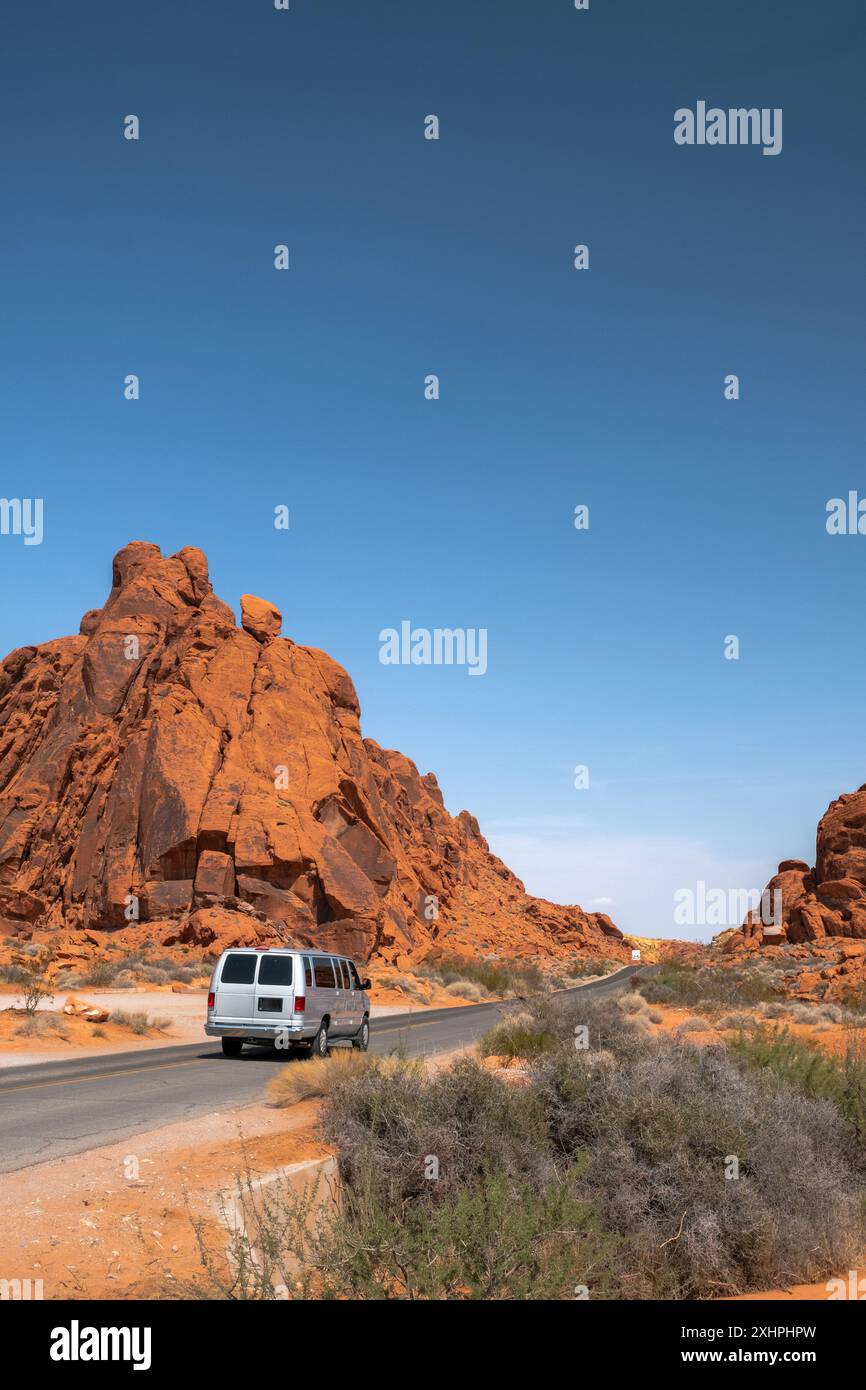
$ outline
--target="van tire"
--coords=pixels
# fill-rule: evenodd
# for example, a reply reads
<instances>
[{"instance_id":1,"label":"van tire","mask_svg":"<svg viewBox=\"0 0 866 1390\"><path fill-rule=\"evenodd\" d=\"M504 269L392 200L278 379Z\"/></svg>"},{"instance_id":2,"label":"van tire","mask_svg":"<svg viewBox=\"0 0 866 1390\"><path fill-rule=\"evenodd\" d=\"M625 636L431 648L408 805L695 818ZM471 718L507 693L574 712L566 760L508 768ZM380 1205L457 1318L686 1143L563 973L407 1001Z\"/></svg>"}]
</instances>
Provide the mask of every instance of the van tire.
<instances>
[{"instance_id":1,"label":"van tire","mask_svg":"<svg viewBox=\"0 0 866 1390\"><path fill-rule=\"evenodd\" d=\"M223 1037L221 1041L223 1054L227 1057L235 1058L240 1057L244 1043L242 1039L230 1037Z\"/></svg>"},{"instance_id":2,"label":"van tire","mask_svg":"<svg viewBox=\"0 0 866 1390\"><path fill-rule=\"evenodd\" d=\"M369 1045L369 1020L365 1017L357 1033L352 1039L352 1045L353 1049L367 1052Z\"/></svg>"},{"instance_id":3,"label":"van tire","mask_svg":"<svg viewBox=\"0 0 866 1390\"><path fill-rule=\"evenodd\" d=\"M316 1057L321 1058L326 1058L329 1054L329 1047L328 1026L326 1022L322 1022L313 1040L311 1048L311 1054Z\"/></svg>"}]
</instances>

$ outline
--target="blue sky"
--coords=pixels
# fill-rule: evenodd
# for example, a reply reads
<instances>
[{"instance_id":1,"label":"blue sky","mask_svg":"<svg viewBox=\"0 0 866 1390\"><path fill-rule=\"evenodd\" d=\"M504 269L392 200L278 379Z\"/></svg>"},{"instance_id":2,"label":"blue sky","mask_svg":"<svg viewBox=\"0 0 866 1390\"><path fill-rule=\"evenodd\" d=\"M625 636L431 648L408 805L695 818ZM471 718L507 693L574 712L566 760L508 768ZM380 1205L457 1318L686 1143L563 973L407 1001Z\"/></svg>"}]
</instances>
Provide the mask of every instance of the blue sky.
<instances>
[{"instance_id":1,"label":"blue sky","mask_svg":"<svg viewBox=\"0 0 866 1390\"><path fill-rule=\"evenodd\" d=\"M327 649L355 678L366 733L436 772L451 810L466 806L533 892L603 908L632 932L673 935L672 893L682 886L761 887L781 856L813 857L815 823L831 798L865 782L863 596L866 537L828 537L826 500L866 486L863 431L863 113L859 95L866 25L858 3L593 0L586 14L562 0L403 3L295 0L285 14L266 1L72 5L50 2L9 13L0 72L5 208L2 224L2 495L45 499L43 545L0 536L1 649L77 631L80 615L106 597L112 553L132 538L206 550L216 591L232 604L247 590L280 604L288 636ZM676 147L673 111L698 102L784 109L784 149ZM489 671L380 665L378 633L408 617L416 626L487 628ZM590 245L590 271L572 269L575 243ZM274 244L289 244L291 270L273 270ZM140 375L141 400L123 400L123 378ZM140 115L140 141L122 139L126 114ZM741 400L724 401L723 378L740 375ZM290 531L273 530L273 506L290 507ZM426 374L441 376L441 400L424 400ZM740 661L723 660L724 636L740 638ZM590 506L589 532L571 524L578 503ZM441 121L439 142L422 138L428 113ZM589 765L590 788L573 788L575 764Z\"/></svg>"}]
</instances>

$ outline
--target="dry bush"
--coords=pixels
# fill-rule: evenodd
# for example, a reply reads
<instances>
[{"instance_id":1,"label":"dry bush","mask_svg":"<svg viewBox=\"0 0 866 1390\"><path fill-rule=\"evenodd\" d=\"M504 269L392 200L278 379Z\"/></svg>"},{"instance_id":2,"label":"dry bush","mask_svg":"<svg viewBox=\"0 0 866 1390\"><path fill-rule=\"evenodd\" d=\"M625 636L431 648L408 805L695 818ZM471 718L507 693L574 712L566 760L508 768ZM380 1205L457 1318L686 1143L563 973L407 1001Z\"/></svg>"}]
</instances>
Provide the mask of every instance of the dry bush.
<instances>
[{"instance_id":1,"label":"dry bush","mask_svg":"<svg viewBox=\"0 0 866 1390\"><path fill-rule=\"evenodd\" d=\"M617 1000L617 1006L625 1015L635 1015L647 1012L649 1007L646 999L640 993L622 994Z\"/></svg>"},{"instance_id":2,"label":"dry bush","mask_svg":"<svg viewBox=\"0 0 866 1390\"><path fill-rule=\"evenodd\" d=\"M334 1050L328 1058L310 1057L292 1057L269 1082L267 1092L272 1103L282 1109L307 1099L324 1097L337 1077L347 1072L353 1075L369 1063L369 1055L353 1049L342 1048Z\"/></svg>"}]
</instances>

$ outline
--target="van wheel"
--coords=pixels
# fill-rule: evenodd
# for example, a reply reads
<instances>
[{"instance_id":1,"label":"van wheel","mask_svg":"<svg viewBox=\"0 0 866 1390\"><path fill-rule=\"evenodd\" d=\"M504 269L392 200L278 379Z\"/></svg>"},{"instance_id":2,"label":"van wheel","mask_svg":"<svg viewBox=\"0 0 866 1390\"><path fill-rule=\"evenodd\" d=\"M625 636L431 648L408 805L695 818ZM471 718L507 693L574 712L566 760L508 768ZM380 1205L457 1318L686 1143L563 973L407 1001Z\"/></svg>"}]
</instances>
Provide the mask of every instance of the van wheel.
<instances>
[{"instance_id":1,"label":"van wheel","mask_svg":"<svg viewBox=\"0 0 866 1390\"><path fill-rule=\"evenodd\" d=\"M243 1046L243 1039L228 1037L223 1037L221 1041L223 1054L228 1057L235 1058L240 1057Z\"/></svg>"},{"instance_id":2,"label":"van wheel","mask_svg":"<svg viewBox=\"0 0 866 1390\"><path fill-rule=\"evenodd\" d=\"M370 1033L369 1026L369 1021L365 1017L359 1030L352 1040L352 1048L364 1052L368 1051Z\"/></svg>"},{"instance_id":3,"label":"van wheel","mask_svg":"<svg viewBox=\"0 0 866 1390\"><path fill-rule=\"evenodd\" d=\"M320 1026L313 1040L311 1051L313 1056L324 1058L328 1057L329 1053L329 1048L328 1025L324 1021Z\"/></svg>"}]
</instances>

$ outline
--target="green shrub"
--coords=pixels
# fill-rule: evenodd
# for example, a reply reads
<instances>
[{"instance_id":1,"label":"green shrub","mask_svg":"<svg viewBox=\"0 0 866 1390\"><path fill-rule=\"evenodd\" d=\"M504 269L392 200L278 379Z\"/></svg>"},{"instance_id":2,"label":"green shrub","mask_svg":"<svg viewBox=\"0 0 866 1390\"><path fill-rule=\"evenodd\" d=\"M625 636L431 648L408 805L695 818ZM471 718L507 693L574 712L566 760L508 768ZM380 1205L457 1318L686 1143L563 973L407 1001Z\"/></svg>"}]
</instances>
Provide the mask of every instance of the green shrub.
<instances>
[{"instance_id":1,"label":"green shrub","mask_svg":"<svg viewBox=\"0 0 866 1390\"><path fill-rule=\"evenodd\" d=\"M787 1029L774 1030L763 1028L747 1037L740 1037L732 1041L731 1046L736 1056L750 1067L769 1070L807 1096L827 1098L851 1125L862 1143L866 1143L866 1050L861 1039L849 1044L844 1056L829 1055L818 1045L790 1034Z\"/></svg>"},{"instance_id":2,"label":"green shrub","mask_svg":"<svg viewBox=\"0 0 866 1390\"><path fill-rule=\"evenodd\" d=\"M551 1034L536 1026L530 1014L520 1013L505 1018L479 1040L478 1047L481 1056L502 1056L510 1058L527 1059L538 1056L555 1046L555 1041Z\"/></svg>"}]
</instances>

